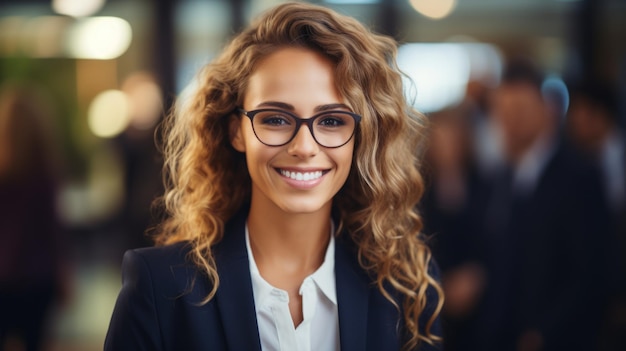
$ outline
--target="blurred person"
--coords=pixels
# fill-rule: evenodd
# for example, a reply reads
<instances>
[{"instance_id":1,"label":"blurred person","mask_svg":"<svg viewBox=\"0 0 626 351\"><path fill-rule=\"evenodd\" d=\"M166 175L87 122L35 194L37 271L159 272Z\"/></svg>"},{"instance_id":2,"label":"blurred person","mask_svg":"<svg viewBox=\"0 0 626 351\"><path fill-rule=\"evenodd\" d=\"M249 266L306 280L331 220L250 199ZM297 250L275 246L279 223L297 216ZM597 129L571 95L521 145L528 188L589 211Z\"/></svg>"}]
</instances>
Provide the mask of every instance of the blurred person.
<instances>
[{"instance_id":1,"label":"blurred person","mask_svg":"<svg viewBox=\"0 0 626 351\"><path fill-rule=\"evenodd\" d=\"M606 198L612 211L617 214L622 213L626 202L626 161L625 140L619 125L617 109L617 98L615 92L608 85L597 82L593 82L581 85L573 91L567 126L568 134L581 151L593 159L601 169Z\"/></svg>"},{"instance_id":2,"label":"blurred person","mask_svg":"<svg viewBox=\"0 0 626 351\"><path fill-rule=\"evenodd\" d=\"M609 308L607 308L600 346L600 350L626 350L626 337L623 333L626 329L626 146L623 134L620 128L618 118L617 97L615 92L608 84L599 82L588 82L577 87L572 94L572 101L568 116L567 127L568 134L578 148L598 166L601 171L605 196L612 216L612 241L616 243L611 257L615 257L615 265L620 268L612 281L613 285Z\"/></svg>"},{"instance_id":3,"label":"blurred person","mask_svg":"<svg viewBox=\"0 0 626 351\"><path fill-rule=\"evenodd\" d=\"M64 264L62 232L56 216L55 199L56 181L54 146L50 141L49 119L52 115L46 100L30 86L13 84L4 86L0 90L0 350L24 349L30 351L44 349L47 320L54 302L63 297L66 290L66 268Z\"/></svg>"},{"instance_id":4,"label":"blurred person","mask_svg":"<svg viewBox=\"0 0 626 351\"><path fill-rule=\"evenodd\" d=\"M156 235L157 247L127 251L123 265L123 286L114 309L104 350L402 350L438 350L441 333L438 315L443 301L436 266L420 233L423 224L415 208L423 187L415 151L422 140L424 120L404 99L401 76L395 63L396 41L370 32L360 22L319 6L287 2L268 11L233 40L217 60L204 67L186 101L181 99L166 123L165 156L167 187L163 200L169 215Z\"/></svg>"},{"instance_id":5,"label":"blurred person","mask_svg":"<svg viewBox=\"0 0 626 351\"><path fill-rule=\"evenodd\" d=\"M543 76L531 61L511 61L504 73L502 83L492 96L492 115L501 131L506 163L491 186L482 241L486 253L482 260L485 268L487 283L475 329L475 334L483 336L478 349L531 351L542 350L590 350L594 347L607 290L607 273L611 268L603 255L608 236L608 210L605 205L599 176L594 168L582 160L561 138L559 116L541 93Z\"/></svg>"},{"instance_id":6,"label":"blurred person","mask_svg":"<svg viewBox=\"0 0 626 351\"><path fill-rule=\"evenodd\" d=\"M434 256L441 267L443 288L446 299L442 315L444 328L444 349L449 350L467 350L474 336L468 329L474 322L477 304L484 288L484 269L478 262L480 255L479 237L480 219L484 216L480 213L484 207L483 179L476 163L473 136L472 115L475 109L468 109L468 105L465 104L429 115L431 126L428 149L426 155L426 191L420 203L420 209L424 219L424 231L430 238Z\"/></svg>"}]
</instances>

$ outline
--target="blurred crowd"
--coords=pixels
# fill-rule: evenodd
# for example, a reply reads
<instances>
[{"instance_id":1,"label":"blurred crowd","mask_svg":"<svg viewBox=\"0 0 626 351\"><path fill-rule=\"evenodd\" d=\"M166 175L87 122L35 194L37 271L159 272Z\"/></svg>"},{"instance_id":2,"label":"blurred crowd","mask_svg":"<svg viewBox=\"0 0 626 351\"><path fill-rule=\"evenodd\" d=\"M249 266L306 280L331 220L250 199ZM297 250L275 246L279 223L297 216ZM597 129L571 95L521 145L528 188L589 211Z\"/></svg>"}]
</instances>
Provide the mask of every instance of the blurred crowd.
<instances>
[{"instance_id":1,"label":"blurred crowd","mask_svg":"<svg viewBox=\"0 0 626 351\"><path fill-rule=\"evenodd\" d=\"M591 81L569 86L569 93L548 87L542 70L529 60L515 58L505 67L500 85L490 90L476 82L469 83L465 101L458 106L431 114L432 127L426 163L427 189L420 207L433 250L442 270L446 302L444 310L446 350L517 351L554 350L626 350L626 273L624 259L626 255L626 161L625 142L614 88L606 82Z\"/></svg>"}]
</instances>

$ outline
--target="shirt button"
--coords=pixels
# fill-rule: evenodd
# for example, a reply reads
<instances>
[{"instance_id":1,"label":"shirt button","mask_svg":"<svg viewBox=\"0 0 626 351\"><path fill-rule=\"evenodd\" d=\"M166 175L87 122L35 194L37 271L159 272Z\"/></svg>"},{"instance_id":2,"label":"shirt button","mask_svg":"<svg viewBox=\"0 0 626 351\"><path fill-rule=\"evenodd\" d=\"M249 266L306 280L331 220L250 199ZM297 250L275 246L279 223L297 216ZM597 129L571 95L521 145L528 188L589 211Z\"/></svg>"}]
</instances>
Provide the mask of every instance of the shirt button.
<instances>
[{"instance_id":1,"label":"shirt button","mask_svg":"<svg viewBox=\"0 0 626 351\"><path fill-rule=\"evenodd\" d=\"M271 295L275 297L278 301L284 302L288 302L288 296L286 292L275 289L271 291Z\"/></svg>"},{"instance_id":2,"label":"shirt button","mask_svg":"<svg viewBox=\"0 0 626 351\"><path fill-rule=\"evenodd\" d=\"M289 298L287 294L283 292L282 291L279 297L281 302L283 302L287 303L289 300Z\"/></svg>"}]
</instances>

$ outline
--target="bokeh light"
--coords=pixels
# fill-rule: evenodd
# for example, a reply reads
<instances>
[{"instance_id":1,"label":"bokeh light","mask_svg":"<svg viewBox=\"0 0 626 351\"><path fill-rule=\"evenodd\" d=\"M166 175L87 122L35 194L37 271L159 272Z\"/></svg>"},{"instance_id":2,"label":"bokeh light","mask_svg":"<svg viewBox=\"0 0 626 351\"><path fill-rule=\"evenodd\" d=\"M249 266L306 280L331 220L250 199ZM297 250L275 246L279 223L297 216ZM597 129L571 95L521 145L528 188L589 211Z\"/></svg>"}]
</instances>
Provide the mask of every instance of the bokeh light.
<instances>
[{"instance_id":1,"label":"bokeh light","mask_svg":"<svg viewBox=\"0 0 626 351\"><path fill-rule=\"evenodd\" d=\"M123 92L118 90L107 90L96 96L90 105L88 112L88 125L92 133L97 136L105 138L111 138L121 133L128 126L130 117L129 114L129 103L127 95Z\"/></svg>"},{"instance_id":2,"label":"bokeh light","mask_svg":"<svg viewBox=\"0 0 626 351\"><path fill-rule=\"evenodd\" d=\"M399 68L409 77L404 82L408 97L415 107L423 112L433 112L460 101L463 97L470 73L470 66L468 56L461 46L456 44L405 44L399 48L398 59Z\"/></svg>"},{"instance_id":3,"label":"bokeh light","mask_svg":"<svg viewBox=\"0 0 626 351\"><path fill-rule=\"evenodd\" d=\"M443 18L447 16L453 11L456 6L456 0L410 0L410 4L416 11L425 16L434 19L439 19Z\"/></svg>"},{"instance_id":4,"label":"bokeh light","mask_svg":"<svg viewBox=\"0 0 626 351\"><path fill-rule=\"evenodd\" d=\"M487 87L493 87L499 83L502 66L502 58L500 53L493 45L482 43L449 43L410 43L402 45L399 49L397 60L399 67L407 76L403 81L407 98L414 107L425 113L437 111L460 103L463 99L469 82L477 82Z\"/></svg>"},{"instance_id":5,"label":"bokeh light","mask_svg":"<svg viewBox=\"0 0 626 351\"><path fill-rule=\"evenodd\" d=\"M148 130L155 126L161 117L163 110L163 105L162 92L153 75L146 72L137 72L132 74L126 79L122 85L122 90L128 98L129 102L129 109L130 125L134 128L141 130Z\"/></svg>"},{"instance_id":6,"label":"bokeh light","mask_svg":"<svg viewBox=\"0 0 626 351\"><path fill-rule=\"evenodd\" d=\"M558 117L564 119L566 116L570 102L570 95L566 84L560 76L552 74L547 77L543 82L541 88L542 94L544 98L553 108Z\"/></svg>"},{"instance_id":7,"label":"bokeh light","mask_svg":"<svg viewBox=\"0 0 626 351\"><path fill-rule=\"evenodd\" d=\"M89 18L81 19L73 26L67 42L70 56L75 58L94 59L113 59L122 55L129 48L132 38L132 29L129 23L123 19L116 17L93 17Z\"/></svg>"},{"instance_id":8,"label":"bokeh light","mask_svg":"<svg viewBox=\"0 0 626 351\"><path fill-rule=\"evenodd\" d=\"M36 16L32 17L18 16L0 18L0 56L24 55L28 57L41 58L51 58L56 57L86 59L115 59L126 52L132 42L132 28L126 20L116 17L89 17L77 19L65 16Z\"/></svg>"},{"instance_id":9,"label":"bokeh light","mask_svg":"<svg viewBox=\"0 0 626 351\"><path fill-rule=\"evenodd\" d=\"M60 14L74 17L78 17L89 16L94 14L98 12L105 4L105 0L52 0L52 7L55 12Z\"/></svg>"}]
</instances>

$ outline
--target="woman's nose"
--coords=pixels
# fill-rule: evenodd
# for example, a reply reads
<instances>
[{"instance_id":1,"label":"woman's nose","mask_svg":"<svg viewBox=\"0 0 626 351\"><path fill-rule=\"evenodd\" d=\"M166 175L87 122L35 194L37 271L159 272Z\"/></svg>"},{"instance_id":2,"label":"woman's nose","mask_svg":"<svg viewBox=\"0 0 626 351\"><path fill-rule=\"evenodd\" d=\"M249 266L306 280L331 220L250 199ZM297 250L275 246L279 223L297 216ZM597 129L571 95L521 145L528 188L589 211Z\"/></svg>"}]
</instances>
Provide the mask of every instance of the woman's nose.
<instances>
[{"instance_id":1,"label":"woman's nose","mask_svg":"<svg viewBox=\"0 0 626 351\"><path fill-rule=\"evenodd\" d=\"M288 152L290 155L297 156L303 158L310 157L316 155L319 151L319 146L312 134L309 128L305 125L301 125L298 131L295 136L288 145Z\"/></svg>"}]
</instances>

